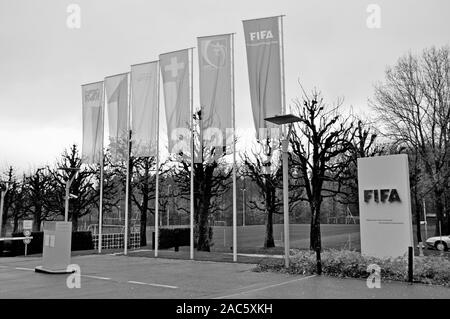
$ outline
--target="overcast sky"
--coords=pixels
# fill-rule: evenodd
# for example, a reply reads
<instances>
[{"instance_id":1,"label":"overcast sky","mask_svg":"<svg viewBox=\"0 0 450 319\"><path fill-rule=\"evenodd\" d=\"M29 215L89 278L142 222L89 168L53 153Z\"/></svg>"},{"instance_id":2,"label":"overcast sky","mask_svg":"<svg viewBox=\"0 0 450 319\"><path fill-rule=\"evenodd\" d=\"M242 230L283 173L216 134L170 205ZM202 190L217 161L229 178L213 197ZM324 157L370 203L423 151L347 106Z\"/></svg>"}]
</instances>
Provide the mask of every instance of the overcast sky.
<instances>
[{"instance_id":1,"label":"overcast sky","mask_svg":"<svg viewBox=\"0 0 450 319\"><path fill-rule=\"evenodd\" d=\"M242 20L285 14L284 23L286 86L287 102L300 95L298 79L307 90L318 87L330 103L340 97L345 97L345 105L361 112L368 112L367 99L373 97L373 83L383 80L386 65L393 65L400 56L410 51L416 53L432 45L441 46L450 44L450 0L425 1L397 0L382 1L344 0L301 1L297 0L231 0L223 1L201 0L178 1L170 0L113 0L66 1L60 0L0 0L0 169L4 170L8 165L27 171L53 162L63 150L73 143L81 144L81 84L102 80L106 76L129 71L130 64L155 60L160 53L196 46L196 37L201 36L235 32L236 108L238 129L253 129L249 95L246 59ZM71 29L66 26L67 8L73 2L81 7L81 29ZM381 28L369 29L366 23L368 17L367 6L373 3L381 7ZM197 51L194 51L194 73L198 76ZM196 81L194 91L199 89ZM198 105L197 96L193 104ZM165 129L165 119L161 124Z\"/></svg>"}]
</instances>

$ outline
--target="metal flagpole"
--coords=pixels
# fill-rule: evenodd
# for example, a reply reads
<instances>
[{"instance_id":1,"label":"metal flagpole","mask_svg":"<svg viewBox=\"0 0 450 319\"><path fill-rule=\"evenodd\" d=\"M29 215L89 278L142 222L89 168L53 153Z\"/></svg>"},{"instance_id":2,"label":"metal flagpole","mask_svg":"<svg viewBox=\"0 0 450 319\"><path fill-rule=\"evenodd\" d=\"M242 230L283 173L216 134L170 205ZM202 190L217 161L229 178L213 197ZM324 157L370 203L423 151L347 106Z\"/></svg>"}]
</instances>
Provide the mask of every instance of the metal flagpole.
<instances>
[{"instance_id":1,"label":"metal flagpole","mask_svg":"<svg viewBox=\"0 0 450 319\"><path fill-rule=\"evenodd\" d=\"M234 83L234 34L231 35L232 49L231 47L232 52L231 56L232 60L232 79L231 77L232 85L232 113L233 135L233 174L232 179L233 177L233 261L236 262L237 260L237 217L236 184L236 136L235 129L236 131L235 118L235 106Z\"/></svg>"},{"instance_id":2,"label":"metal flagpole","mask_svg":"<svg viewBox=\"0 0 450 319\"><path fill-rule=\"evenodd\" d=\"M131 151L130 146L131 133L130 128L130 116L131 86L131 73L129 75L130 79L129 81L128 100L128 104L127 127L127 166L126 179L125 214L125 219L124 242L124 255L127 255L128 245L128 225L129 197L129 191L130 185L129 181L130 177L130 155Z\"/></svg>"},{"instance_id":3,"label":"metal flagpole","mask_svg":"<svg viewBox=\"0 0 450 319\"><path fill-rule=\"evenodd\" d=\"M289 142L288 138L288 132L286 129L286 125L284 125L282 134L283 134L282 146L283 168L283 197L284 219L284 242L285 250L284 248L285 258L285 266L289 267L290 238L289 229L289 191L288 168L288 146ZM282 94L282 113L286 115L285 90L285 79L284 56L284 48L283 25L283 16L280 16L280 22L281 52Z\"/></svg>"},{"instance_id":4,"label":"metal flagpole","mask_svg":"<svg viewBox=\"0 0 450 319\"><path fill-rule=\"evenodd\" d=\"M159 79L160 81L159 73L160 75L159 68L159 61L157 68L158 72L157 81L157 119L156 152L156 170L155 201L155 239L154 250L155 248L154 256L158 258L159 236L159 111L160 103L159 96L160 84Z\"/></svg>"},{"instance_id":5,"label":"metal flagpole","mask_svg":"<svg viewBox=\"0 0 450 319\"><path fill-rule=\"evenodd\" d=\"M100 171L100 192L99 215L99 220L98 243L98 253L100 254L102 251L102 233L103 211L103 194L104 172L104 117L105 111L106 95L104 81L103 82L103 103L101 111L102 124L101 145Z\"/></svg>"},{"instance_id":6,"label":"metal flagpole","mask_svg":"<svg viewBox=\"0 0 450 319\"><path fill-rule=\"evenodd\" d=\"M191 48L191 70L190 79L191 87L190 106L191 110L190 114L191 130L191 173L190 196L190 259L194 259L194 143L193 110L193 48Z\"/></svg>"}]
</instances>

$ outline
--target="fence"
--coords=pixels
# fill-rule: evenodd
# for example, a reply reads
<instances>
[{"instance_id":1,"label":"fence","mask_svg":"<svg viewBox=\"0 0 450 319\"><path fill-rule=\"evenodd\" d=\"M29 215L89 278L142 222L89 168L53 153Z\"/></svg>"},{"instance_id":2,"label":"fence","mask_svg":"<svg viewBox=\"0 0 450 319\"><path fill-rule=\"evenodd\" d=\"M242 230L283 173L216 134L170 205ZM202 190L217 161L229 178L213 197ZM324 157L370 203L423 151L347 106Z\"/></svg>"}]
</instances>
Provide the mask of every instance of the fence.
<instances>
[{"instance_id":1,"label":"fence","mask_svg":"<svg viewBox=\"0 0 450 319\"><path fill-rule=\"evenodd\" d=\"M110 233L108 234L102 234L102 249L117 249L124 248L124 233ZM140 232L131 232L128 237L128 248L132 249L136 249L140 247ZM94 249L98 249L98 244L99 234L93 234L92 236L94 245Z\"/></svg>"}]
</instances>

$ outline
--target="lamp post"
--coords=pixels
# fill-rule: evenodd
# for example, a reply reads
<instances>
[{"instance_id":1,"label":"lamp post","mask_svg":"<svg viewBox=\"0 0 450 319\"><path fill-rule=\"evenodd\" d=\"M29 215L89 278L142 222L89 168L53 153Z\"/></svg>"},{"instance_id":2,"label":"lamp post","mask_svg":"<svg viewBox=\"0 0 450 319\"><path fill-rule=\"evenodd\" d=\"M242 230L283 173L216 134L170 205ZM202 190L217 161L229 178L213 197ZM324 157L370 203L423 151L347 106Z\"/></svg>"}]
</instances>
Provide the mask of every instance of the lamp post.
<instances>
[{"instance_id":1,"label":"lamp post","mask_svg":"<svg viewBox=\"0 0 450 319\"><path fill-rule=\"evenodd\" d=\"M243 219L243 228L245 225L245 193L246 191L245 178L246 177L242 176L242 186L243 184L241 191L242 189L242 203Z\"/></svg>"},{"instance_id":2,"label":"lamp post","mask_svg":"<svg viewBox=\"0 0 450 319\"><path fill-rule=\"evenodd\" d=\"M66 222L68 221L69 203L69 199L72 198L77 198L77 196L70 194L70 187L79 170L81 170L79 168L65 167L61 167L58 169L65 171L69 177L67 181L66 180L65 193L65 210L64 221ZM70 176L70 173L72 173L72 176Z\"/></svg>"},{"instance_id":3,"label":"lamp post","mask_svg":"<svg viewBox=\"0 0 450 319\"><path fill-rule=\"evenodd\" d=\"M290 260L289 259L290 244L289 231L289 197L288 188L289 184L288 177L288 152L289 140L290 134L292 130L293 123L300 121L300 118L294 115L290 114L282 115L267 118L264 120L277 125L289 124L287 134L283 131L281 142L282 149L283 181L283 197L284 219L284 235L285 257L285 267L288 268Z\"/></svg>"},{"instance_id":4,"label":"lamp post","mask_svg":"<svg viewBox=\"0 0 450 319\"><path fill-rule=\"evenodd\" d=\"M244 188L242 189L243 201L243 227L245 227L246 226L245 221L245 196L246 188Z\"/></svg>"},{"instance_id":5,"label":"lamp post","mask_svg":"<svg viewBox=\"0 0 450 319\"><path fill-rule=\"evenodd\" d=\"M3 233L3 217L4 203L4 199L9 189L9 185L13 182L9 181L5 181L0 183L1 194L0 205L0 237L2 237Z\"/></svg>"}]
</instances>

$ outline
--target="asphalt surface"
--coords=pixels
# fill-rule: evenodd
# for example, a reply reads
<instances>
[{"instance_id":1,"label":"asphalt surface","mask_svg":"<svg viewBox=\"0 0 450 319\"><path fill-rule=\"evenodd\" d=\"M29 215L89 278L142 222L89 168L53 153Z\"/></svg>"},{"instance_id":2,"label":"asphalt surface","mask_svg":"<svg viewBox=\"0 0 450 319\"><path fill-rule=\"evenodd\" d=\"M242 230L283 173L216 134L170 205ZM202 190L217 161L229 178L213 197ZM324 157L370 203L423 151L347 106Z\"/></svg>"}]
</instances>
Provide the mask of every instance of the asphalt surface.
<instances>
[{"instance_id":1,"label":"asphalt surface","mask_svg":"<svg viewBox=\"0 0 450 319\"><path fill-rule=\"evenodd\" d=\"M395 282L381 282L381 288L368 288L365 280L351 279L343 279L321 276L297 276L275 273L260 273L252 271L254 264L183 260L112 255L87 255L72 257L72 263L81 266L80 288L68 288L67 281L70 275L52 275L35 273L33 268L41 264L40 257L17 257L0 259L0 298L85 298L89 299L102 298L182 298L186 299L197 298L207 299L214 298L223 299L234 298L278 298L282 299L301 298L450 298L450 289L445 287Z\"/></svg>"}]
</instances>

